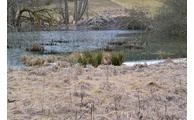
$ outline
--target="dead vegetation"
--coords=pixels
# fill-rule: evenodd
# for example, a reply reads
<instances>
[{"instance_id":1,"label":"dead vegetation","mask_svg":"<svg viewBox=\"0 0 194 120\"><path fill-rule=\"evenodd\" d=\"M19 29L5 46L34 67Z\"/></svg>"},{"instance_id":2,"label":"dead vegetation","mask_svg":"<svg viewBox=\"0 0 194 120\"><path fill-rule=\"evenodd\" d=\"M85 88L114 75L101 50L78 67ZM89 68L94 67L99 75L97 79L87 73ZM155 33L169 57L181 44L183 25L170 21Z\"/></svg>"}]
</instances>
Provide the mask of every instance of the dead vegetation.
<instances>
[{"instance_id":1,"label":"dead vegetation","mask_svg":"<svg viewBox=\"0 0 194 120\"><path fill-rule=\"evenodd\" d=\"M58 63L59 66L64 66L65 63L68 64L66 62L62 61L60 61L58 60L62 60L63 57L61 56L52 56L54 55L50 56L43 58L45 57L37 57L31 56L21 55L21 59L26 66L33 66L38 65L43 66L47 66L50 64L48 63L53 63L57 61L58 61Z\"/></svg>"},{"instance_id":2,"label":"dead vegetation","mask_svg":"<svg viewBox=\"0 0 194 120\"><path fill-rule=\"evenodd\" d=\"M28 48L26 48L26 51L36 51L43 52L44 51L44 47L40 44L38 43L34 43Z\"/></svg>"},{"instance_id":3,"label":"dead vegetation","mask_svg":"<svg viewBox=\"0 0 194 120\"><path fill-rule=\"evenodd\" d=\"M45 67L41 67L37 66L18 69L19 68L9 67L7 71L8 97L8 119L25 119L32 120L36 119L49 120L49 119L78 120L138 120L136 119L148 120L152 119L157 120L174 120L186 118L187 110L187 62L174 62L169 60L161 63L150 65L135 65L131 67L123 66L101 65L96 68L89 66L85 68L77 65L70 67L51 66Z\"/></svg>"}]
</instances>

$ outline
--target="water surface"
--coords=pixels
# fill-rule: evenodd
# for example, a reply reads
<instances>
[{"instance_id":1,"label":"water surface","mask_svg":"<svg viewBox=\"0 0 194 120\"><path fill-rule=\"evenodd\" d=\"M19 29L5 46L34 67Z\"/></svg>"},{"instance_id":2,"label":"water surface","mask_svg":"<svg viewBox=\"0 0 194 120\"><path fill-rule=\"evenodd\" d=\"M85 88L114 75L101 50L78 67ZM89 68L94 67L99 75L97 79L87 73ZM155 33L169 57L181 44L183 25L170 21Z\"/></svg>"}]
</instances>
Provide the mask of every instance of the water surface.
<instances>
[{"instance_id":1,"label":"water surface","mask_svg":"<svg viewBox=\"0 0 194 120\"><path fill-rule=\"evenodd\" d=\"M27 53L26 48L30 46L33 43L38 43L45 44L53 42L57 45L45 45L44 47L47 53L48 52L52 51L53 52L81 52L87 50L93 50L101 48L107 46L108 42L114 41L120 39L130 39L130 37L126 38L127 37L115 37L119 34L132 33L138 33L142 31L128 30L99 30L97 31L50 31L30 32L29 32L8 33L7 37L7 41L10 48L7 51L7 58L8 60L7 65L10 66L14 65L15 66L21 66L22 64L20 58L22 54L28 55L39 56L45 55L43 54L41 55L36 53L28 52Z\"/></svg>"}]
</instances>

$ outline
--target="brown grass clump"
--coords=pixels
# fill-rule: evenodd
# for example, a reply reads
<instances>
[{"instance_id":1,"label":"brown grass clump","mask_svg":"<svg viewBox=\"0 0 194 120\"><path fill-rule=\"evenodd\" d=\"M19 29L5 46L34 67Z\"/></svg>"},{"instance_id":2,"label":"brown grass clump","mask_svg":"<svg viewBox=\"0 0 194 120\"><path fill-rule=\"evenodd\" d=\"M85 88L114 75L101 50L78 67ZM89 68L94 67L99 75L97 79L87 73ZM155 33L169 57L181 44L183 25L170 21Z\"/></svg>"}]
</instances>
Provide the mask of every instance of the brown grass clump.
<instances>
[{"instance_id":1,"label":"brown grass clump","mask_svg":"<svg viewBox=\"0 0 194 120\"><path fill-rule=\"evenodd\" d=\"M25 55L21 55L21 60L23 61L25 61L29 58Z\"/></svg>"},{"instance_id":2,"label":"brown grass clump","mask_svg":"<svg viewBox=\"0 0 194 120\"><path fill-rule=\"evenodd\" d=\"M26 51L40 51L40 52L44 51L44 47L42 46L38 43L34 43L28 48L26 48Z\"/></svg>"},{"instance_id":3,"label":"brown grass clump","mask_svg":"<svg viewBox=\"0 0 194 120\"><path fill-rule=\"evenodd\" d=\"M27 62L23 62L27 65L30 66L40 65L43 65L45 61L44 58L41 58L37 57L39 58L31 57L30 58L25 61Z\"/></svg>"},{"instance_id":4,"label":"brown grass clump","mask_svg":"<svg viewBox=\"0 0 194 120\"><path fill-rule=\"evenodd\" d=\"M67 62L63 61L58 61L57 64L57 66L64 67L68 67L69 65Z\"/></svg>"},{"instance_id":5,"label":"brown grass clump","mask_svg":"<svg viewBox=\"0 0 194 120\"><path fill-rule=\"evenodd\" d=\"M43 65L48 65L49 63L53 63L58 60L62 59L62 57L60 56L52 56L45 58L41 57L37 57L31 56L29 57L25 55L21 55L21 59L24 63L24 64L28 66ZM59 65L63 66L65 66L61 64L63 63L59 63Z\"/></svg>"},{"instance_id":6,"label":"brown grass clump","mask_svg":"<svg viewBox=\"0 0 194 120\"><path fill-rule=\"evenodd\" d=\"M46 58L46 59L49 63L53 63L57 60L59 60L54 56L53 55Z\"/></svg>"},{"instance_id":7,"label":"brown grass clump","mask_svg":"<svg viewBox=\"0 0 194 120\"><path fill-rule=\"evenodd\" d=\"M66 59L68 61L74 59L72 60L76 60L80 58L78 57L83 57L83 53L78 52L74 52L70 54Z\"/></svg>"},{"instance_id":8,"label":"brown grass clump","mask_svg":"<svg viewBox=\"0 0 194 120\"><path fill-rule=\"evenodd\" d=\"M111 63L111 59L110 61L111 54L106 52L103 52L102 64L106 65L110 65Z\"/></svg>"}]
</instances>

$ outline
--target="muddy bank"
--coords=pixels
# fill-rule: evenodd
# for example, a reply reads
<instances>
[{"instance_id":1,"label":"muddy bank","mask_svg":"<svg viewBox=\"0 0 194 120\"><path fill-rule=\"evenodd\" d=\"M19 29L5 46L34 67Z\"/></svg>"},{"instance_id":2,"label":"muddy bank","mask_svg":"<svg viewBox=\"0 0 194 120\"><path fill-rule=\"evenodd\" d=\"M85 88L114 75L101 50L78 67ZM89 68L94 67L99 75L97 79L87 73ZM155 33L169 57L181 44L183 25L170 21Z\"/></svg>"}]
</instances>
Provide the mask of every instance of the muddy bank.
<instances>
[{"instance_id":1,"label":"muddy bank","mask_svg":"<svg viewBox=\"0 0 194 120\"><path fill-rule=\"evenodd\" d=\"M45 120L52 119L64 119L74 120L72 119L88 120L92 118L96 120L103 120L130 119L136 120L141 118L146 120L151 119L182 119L186 116L187 110L187 61L172 61L168 60L168 61L150 65L142 65L138 64L130 67L124 66L107 66L103 65L96 68L89 66L86 69L80 66L76 66L65 68L57 66L39 67L29 67L20 69L16 68L8 68L7 79L8 91L8 119L41 119Z\"/></svg>"}]
</instances>

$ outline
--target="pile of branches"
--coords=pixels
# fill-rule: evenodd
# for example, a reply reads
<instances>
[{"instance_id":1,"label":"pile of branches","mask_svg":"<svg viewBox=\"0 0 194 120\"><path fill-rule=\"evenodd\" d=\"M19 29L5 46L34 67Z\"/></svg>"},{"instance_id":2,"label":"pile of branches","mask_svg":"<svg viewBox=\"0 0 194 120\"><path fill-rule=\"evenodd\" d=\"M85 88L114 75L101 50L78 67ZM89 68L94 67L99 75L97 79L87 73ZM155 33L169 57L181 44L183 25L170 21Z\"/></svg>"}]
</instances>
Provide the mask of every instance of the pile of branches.
<instances>
[{"instance_id":1,"label":"pile of branches","mask_svg":"<svg viewBox=\"0 0 194 120\"><path fill-rule=\"evenodd\" d=\"M149 24L148 25L146 20L146 22L139 22L143 20L137 18L137 19L131 16L119 16L115 17L103 16L96 16L93 18L88 20L81 23L77 25L77 29L80 30L128 30L126 29L135 30L143 30L148 28Z\"/></svg>"}]
</instances>

